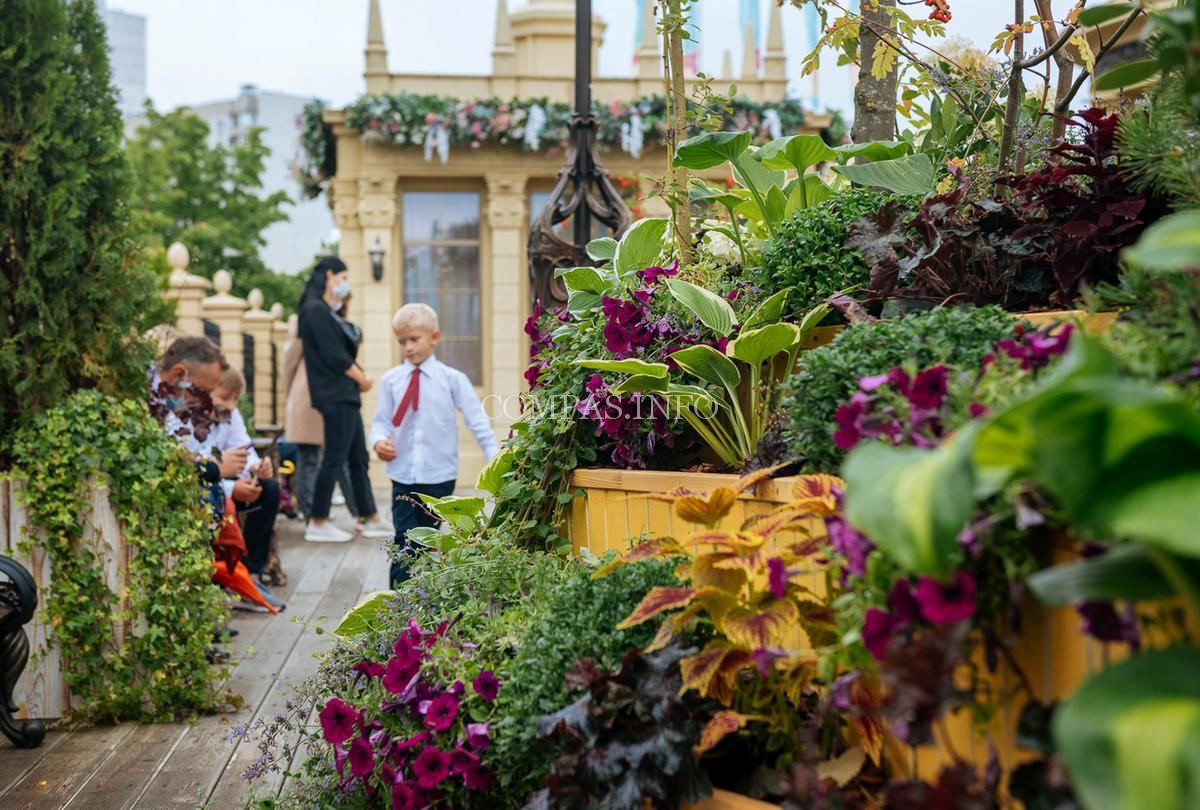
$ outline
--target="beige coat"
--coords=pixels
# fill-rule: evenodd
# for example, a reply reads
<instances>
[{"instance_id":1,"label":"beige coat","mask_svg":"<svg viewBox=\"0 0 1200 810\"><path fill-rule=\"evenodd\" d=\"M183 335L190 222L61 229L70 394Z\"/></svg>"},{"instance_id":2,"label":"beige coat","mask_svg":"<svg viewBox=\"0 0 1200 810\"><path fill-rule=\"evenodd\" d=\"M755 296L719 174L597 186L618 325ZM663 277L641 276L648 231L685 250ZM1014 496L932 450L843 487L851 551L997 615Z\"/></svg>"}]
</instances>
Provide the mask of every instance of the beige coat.
<instances>
[{"instance_id":1,"label":"beige coat","mask_svg":"<svg viewBox=\"0 0 1200 810\"><path fill-rule=\"evenodd\" d=\"M286 392L285 433L287 439L298 444L324 445L324 418L312 406L303 355L302 342L297 333L297 323L294 317L289 325L288 339L284 350L283 369Z\"/></svg>"}]
</instances>

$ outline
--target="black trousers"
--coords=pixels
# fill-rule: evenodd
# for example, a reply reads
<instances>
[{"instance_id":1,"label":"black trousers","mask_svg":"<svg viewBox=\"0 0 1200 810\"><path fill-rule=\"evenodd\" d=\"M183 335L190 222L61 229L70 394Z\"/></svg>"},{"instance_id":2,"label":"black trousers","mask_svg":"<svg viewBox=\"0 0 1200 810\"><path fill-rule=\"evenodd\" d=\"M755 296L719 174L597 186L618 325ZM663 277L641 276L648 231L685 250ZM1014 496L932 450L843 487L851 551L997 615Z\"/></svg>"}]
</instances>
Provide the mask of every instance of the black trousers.
<instances>
[{"instance_id":1,"label":"black trousers","mask_svg":"<svg viewBox=\"0 0 1200 810\"><path fill-rule=\"evenodd\" d=\"M329 516L333 488L342 467L348 464L351 484L353 492L346 495L355 499L359 517L371 517L377 513L368 476L369 457L367 452L359 405L354 403L336 403L320 409L324 422L325 445L314 488L312 508L312 517L324 519Z\"/></svg>"},{"instance_id":2,"label":"black trousers","mask_svg":"<svg viewBox=\"0 0 1200 810\"><path fill-rule=\"evenodd\" d=\"M429 484L403 484L392 481L392 499L393 524L395 531L394 542L404 550L405 558L391 562L389 576L390 584L393 589L409 577L409 564L416 549L407 539L407 533L410 529L418 527L435 528L440 521L428 511L416 505L413 501L419 501L418 493L436 497L445 497L454 493L456 481L452 481Z\"/></svg>"},{"instance_id":3,"label":"black trousers","mask_svg":"<svg viewBox=\"0 0 1200 810\"><path fill-rule=\"evenodd\" d=\"M280 492L278 479L272 478L260 481L262 491L258 499L248 505L235 501L238 513L245 515L242 530L247 548L247 555L243 563L251 573L260 573L265 565L269 554L271 540L280 502Z\"/></svg>"}]
</instances>

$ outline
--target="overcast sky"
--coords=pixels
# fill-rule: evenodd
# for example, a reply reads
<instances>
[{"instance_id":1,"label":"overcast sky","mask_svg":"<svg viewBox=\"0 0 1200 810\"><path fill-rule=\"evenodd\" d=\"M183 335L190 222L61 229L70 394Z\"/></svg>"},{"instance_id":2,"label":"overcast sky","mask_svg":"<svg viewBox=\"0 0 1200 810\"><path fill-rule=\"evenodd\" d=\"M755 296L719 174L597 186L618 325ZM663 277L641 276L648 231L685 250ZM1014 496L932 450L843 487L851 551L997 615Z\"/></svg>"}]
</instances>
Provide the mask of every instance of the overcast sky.
<instances>
[{"instance_id":1,"label":"overcast sky","mask_svg":"<svg viewBox=\"0 0 1200 810\"><path fill-rule=\"evenodd\" d=\"M261 88L323 98L338 107L351 101L363 91L362 71L368 1L362 0L150 0L109 0L108 7L146 16L148 94L160 109L233 97L242 83L254 83ZM497 0L439 0L435 4L413 0L380 0L392 72L488 73ZM738 0L701 0L701 68L709 74L719 74L723 50L731 50L735 72L741 71L741 38L738 34ZM634 44L636 0L593 0L594 12L609 25L598 65L601 75L630 75ZM954 16L948 30L985 48L1012 14L1011 4L997 0L950 0ZM812 94L811 79L801 77L800 63L808 42L804 13L789 4L782 9L791 93L806 98ZM831 68L822 72L819 89L821 105L850 110L850 83L847 71ZM765 28L771 0L759 0L762 24ZM1055 0L1055 10L1069 9L1072 0ZM527 0L509 0L510 12L526 4ZM923 13L924 6L911 6L912 13Z\"/></svg>"}]
</instances>

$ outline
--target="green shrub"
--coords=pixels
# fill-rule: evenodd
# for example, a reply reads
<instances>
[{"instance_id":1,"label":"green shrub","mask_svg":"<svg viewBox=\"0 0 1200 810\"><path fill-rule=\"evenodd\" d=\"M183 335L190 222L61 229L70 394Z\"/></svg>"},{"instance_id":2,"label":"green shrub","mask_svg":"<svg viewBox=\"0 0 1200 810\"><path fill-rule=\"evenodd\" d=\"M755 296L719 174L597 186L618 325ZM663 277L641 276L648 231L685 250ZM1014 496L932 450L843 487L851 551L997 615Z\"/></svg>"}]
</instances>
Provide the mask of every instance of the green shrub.
<instances>
[{"instance_id":1,"label":"green shrub","mask_svg":"<svg viewBox=\"0 0 1200 810\"><path fill-rule=\"evenodd\" d=\"M891 197L884 193L862 188L836 195L818 205L799 211L793 218L782 223L775 236L763 246L761 266L753 270L751 276L763 297L790 288L789 303L791 309L804 310L825 300L835 292L869 282L869 266L858 253L843 246L850 225L865 214L876 212Z\"/></svg>"},{"instance_id":2,"label":"green shrub","mask_svg":"<svg viewBox=\"0 0 1200 810\"><path fill-rule=\"evenodd\" d=\"M860 377L885 373L893 367L910 364L919 369L940 363L965 369L977 368L997 340L1012 334L1014 320L999 307L973 308L937 308L899 318L850 325L829 345L801 354L799 371L785 384L786 439L790 458L802 460L809 470L836 471L845 455L833 442L835 409L854 394Z\"/></svg>"},{"instance_id":3,"label":"green shrub","mask_svg":"<svg viewBox=\"0 0 1200 810\"><path fill-rule=\"evenodd\" d=\"M15 435L13 477L26 485L18 491L26 505L31 534L22 540L23 548L35 545L49 556L53 584L41 595L53 639L61 653L64 678L73 695L73 719L106 722L128 720L155 722L177 720L222 704L216 685L221 671L207 662L206 653L214 629L223 621L225 599L211 583L212 565L207 511L202 504L194 465L188 453L150 417L143 400L116 400L85 390L36 416ZM104 550L82 543L93 487L103 485L128 547L128 571L122 594L106 586ZM141 628L117 642L116 625L128 621ZM120 596L128 596L128 609L120 609Z\"/></svg>"},{"instance_id":4,"label":"green shrub","mask_svg":"<svg viewBox=\"0 0 1200 810\"><path fill-rule=\"evenodd\" d=\"M519 799L540 787L556 752L548 742L537 740L537 718L565 707L571 700L564 686L564 677L579 658L595 659L602 669L616 670L628 648L649 644L657 627L653 621L624 630L615 630L617 624L630 614L645 594L655 586L676 584L672 562L654 561L622 567L601 579L592 579L593 569L581 567L547 594L537 617L521 629L514 657L501 668L501 680L505 685L500 696L494 766L506 793Z\"/></svg>"}]
</instances>

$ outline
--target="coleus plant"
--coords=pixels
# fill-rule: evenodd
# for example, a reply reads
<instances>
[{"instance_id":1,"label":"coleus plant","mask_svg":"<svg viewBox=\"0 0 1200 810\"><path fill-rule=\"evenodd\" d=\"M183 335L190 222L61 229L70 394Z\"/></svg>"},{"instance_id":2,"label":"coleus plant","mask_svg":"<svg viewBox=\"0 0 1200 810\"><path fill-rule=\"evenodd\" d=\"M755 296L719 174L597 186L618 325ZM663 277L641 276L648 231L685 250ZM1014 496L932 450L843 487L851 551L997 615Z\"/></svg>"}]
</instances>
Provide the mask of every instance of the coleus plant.
<instances>
[{"instance_id":1,"label":"coleus plant","mask_svg":"<svg viewBox=\"0 0 1200 810\"><path fill-rule=\"evenodd\" d=\"M809 311L798 325L781 321L787 294L784 290L766 299L735 329L736 314L727 300L703 288L677 278L665 281L672 296L722 339L716 347L700 343L671 352L666 362L648 362L637 359L576 361L583 368L630 375L609 389L617 395L653 394L679 414L727 467L740 468L753 456L779 404L779 386L794 368L799 349L806 335L830 311L824 304ZM674 382L670 375L672 365L700 384Z\"/></svg>"},{"instance_id":2,"label":"coleus plant","mask_svg":"<svg viewBox=\"0 0 1200 810\"><path fill-rule=\"evenodd\" d=\"M834 512L839 479L826 475L802 476L793 483L792 500L767 513L750 517L736 530L713 530L714 526L729 514L739 495L776 471L768 468L744 477L732 486L720 486L708 493L695 493L680 489L657 498L671 503L676 519L697 525L698 532L680 537L655 537L635 546L622 557L597 571L600 577L622 565L655 558L682 558L676 573L683 585L654 587L618 628L631 627L658 617L662 622L650 649L663 646L679 631L702 621L715 635L702 649L680 661L684 687L730 705L737 689L739 674L758 665L774 677L772 685L793 702L793 710L800 705L814 673L813 660L777 654L786 646L812 649L812 636L822 640L829 634L831 614L820 595L803 583L815 569L825 532L821 518ZM707 728L699 751L711 748L726 734L737 730L752 718L724 711ZM758 718L786 726L786 717Z\"/></svg>"}]
</instances>

